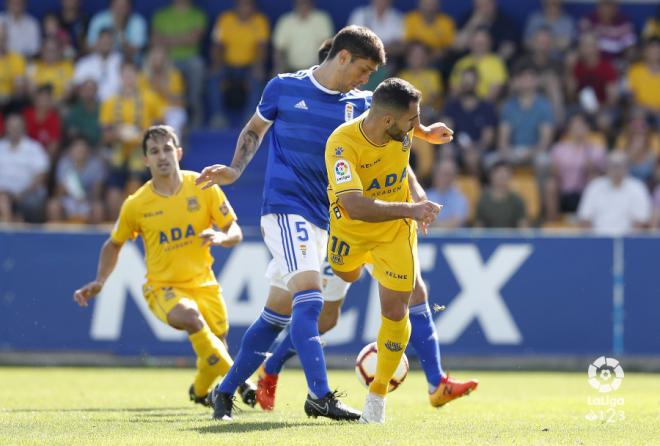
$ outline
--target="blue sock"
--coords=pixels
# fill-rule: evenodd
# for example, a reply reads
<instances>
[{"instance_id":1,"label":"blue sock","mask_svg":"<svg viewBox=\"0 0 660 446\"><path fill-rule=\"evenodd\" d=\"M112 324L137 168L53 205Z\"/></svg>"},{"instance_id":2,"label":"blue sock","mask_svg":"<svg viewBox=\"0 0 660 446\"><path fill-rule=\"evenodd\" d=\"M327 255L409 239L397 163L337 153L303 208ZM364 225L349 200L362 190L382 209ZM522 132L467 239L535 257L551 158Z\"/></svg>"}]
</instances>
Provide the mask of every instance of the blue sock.
<instances>
[{"instance_id":1,"label":"blue sock","mask_svg":"<svg viewBox=\"0 0 660 446\"><path fill-rule=\"evenodd\" d=\"M327 373L324 355L318 328L318 320L323 304L323 299L318 289L299 291L294 296L290 331L293 344L299 356L306 378L310 395L314 398L320 398L330 392L327 379Z\"/></svg>"},{"instance_id":2,"label":"blue sock","mask_svg":"<svg viewBox=\"0 0 660 446\"><path fill-rule=\"evenodd\" d=\"M275 348L272 353L267 359L264 365L265 372L270 375L276 375L280 373L285 363L291 358L296 355L296 352L291 339L290 328L285 331L286 336L282 340Z\"/></svg>"},{"instance_id":3,"label":"blue sock","mask_svg":"<svg viewBox=\"0 0 660 446\"><path fill-rule=\"evenodd\" d=\"M242 340L240 349L230 370L219 385L218 391L227 394L233 395L237 388L241 384L252 375L263 361L266 354L279 333L290 322L290 316L280 314L265 308L260 316L247 330Z\"/></svg>"},{"instance_id":4,"label":"blue sock","mask_svg":"<svg viewBox=\"0 0 660 446\"><path fill-rule=\"evenodd\" d=\"M435 325L427 302L409 307L409 316L412 330L409 345L412 345L417 354L426 377L429 387L429 391L433 391L439 384L444 372L442 369L440 351Z\"/></svg>"}]
</instances>

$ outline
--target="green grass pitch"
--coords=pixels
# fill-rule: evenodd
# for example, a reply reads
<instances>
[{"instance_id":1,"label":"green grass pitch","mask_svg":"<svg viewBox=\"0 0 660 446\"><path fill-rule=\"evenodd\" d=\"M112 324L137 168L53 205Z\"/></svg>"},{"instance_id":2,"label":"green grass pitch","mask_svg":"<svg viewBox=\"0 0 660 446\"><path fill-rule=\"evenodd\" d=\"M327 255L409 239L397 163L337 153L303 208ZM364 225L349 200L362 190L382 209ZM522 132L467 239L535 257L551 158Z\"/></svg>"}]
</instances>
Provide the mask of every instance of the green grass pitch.
<instances>
[{"instance_id":1,"label":"green grass pitch","mask_svg":"<svg viewBox=\"0 0 660 446\"><path fill-rule=\"evenodd\" d=\"M90 445L105 444L138 445L363 445L376 446L405 444L416 445L506 445L565 444L569 445L660 444L660 376L627 373L620 389L610 394L610 398L623 398L624 404L608 412L606 407L589 405L588 397L596 398L600 395L587 384L586 373L466 372L455 373L458 378L475 377L480 379L480 388L470 396L436 410L428 404L423 376L419 371L412 372L404 384L388 397L386 425L367 426L307 418L302 410L305 388L304 378L300 370L289 370L281 375L276 408L272 414L247 408L237 415L234 423L215 422L210 419L210 409L192 405L186 398L193 371L186 369L0 368L0 445ZM361 409L365 393L352 371L330 371L330 383L348 393L347 402ZM586 419L591 412L595 420Z\"/></svg>"}]
</instances>

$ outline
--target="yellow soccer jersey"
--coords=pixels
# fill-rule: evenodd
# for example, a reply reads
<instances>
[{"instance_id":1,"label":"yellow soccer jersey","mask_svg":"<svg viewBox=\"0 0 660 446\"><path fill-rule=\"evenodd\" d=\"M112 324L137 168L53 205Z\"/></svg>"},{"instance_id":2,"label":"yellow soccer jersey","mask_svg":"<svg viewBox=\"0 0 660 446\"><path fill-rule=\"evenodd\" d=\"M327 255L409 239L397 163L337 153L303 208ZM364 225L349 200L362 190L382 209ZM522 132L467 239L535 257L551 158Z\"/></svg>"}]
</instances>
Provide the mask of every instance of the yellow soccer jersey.
<instances>
[{"instance_id":1,"label":"yellow soccer jersey","mask_svg":"<svg viewBox=\"0 0 660 446\"><path fill-rule=\"evenodd\" d=\"M328 191L330 206L330 218L331 232L336 231L354 240L371 241L388 241L394 238L395 234L405 223L401 220L373 223L350 219L338 202L337 197L346 192L359 192L369 198L392 202L411 202L411 198L408 181L408 167L413 131L409 132L403 142L393 140L383 145L376 145L367 138L362 129L362 123L366 115L363 115L342 125L335 130L328 139L326 144L325 159L329 182Z\"/></svg>"},{"instance_id":2,"label":"yellow soccer jersey","mask_svg":"<svg viewBox=\"0 0 660 446\"><path fill-rule=\"evenodd\" d=\"M217 282L211 268L213 261L209 246L203 246L199 234L214 224L221 229L236 220L236 216L220 187L214 187L204 190L194 183L199 174L195 172L183 171L183 182L179 191L173 196L163 196L155 192L150 180L124 202L117 222L111 234L111 240L120 244L141 234L143 239L147 269L147 281L152 284L165 284L182 288L194 288L216 284Z\"/></svg>"}]
</instances>

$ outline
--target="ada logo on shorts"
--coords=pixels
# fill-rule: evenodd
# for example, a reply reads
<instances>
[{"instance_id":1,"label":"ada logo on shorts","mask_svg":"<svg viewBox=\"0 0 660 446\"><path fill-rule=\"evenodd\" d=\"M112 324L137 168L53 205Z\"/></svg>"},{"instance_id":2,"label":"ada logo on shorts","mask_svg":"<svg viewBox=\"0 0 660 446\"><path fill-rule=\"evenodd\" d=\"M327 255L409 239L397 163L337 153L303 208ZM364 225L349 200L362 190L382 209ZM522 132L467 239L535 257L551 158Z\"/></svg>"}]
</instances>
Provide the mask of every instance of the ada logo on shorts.
<instances>
[{"instance_id":1,"label":"ada logo on shorts","mask_svg":"<svg viewBox=\"0 0 660 446\"><path fill-rule=\"evenodd\" d=\"M335 181L338 185L352 180L352 176L350 166L346 160L340 159L334 163L334 169Z\"/></svg>"}]
</instances>

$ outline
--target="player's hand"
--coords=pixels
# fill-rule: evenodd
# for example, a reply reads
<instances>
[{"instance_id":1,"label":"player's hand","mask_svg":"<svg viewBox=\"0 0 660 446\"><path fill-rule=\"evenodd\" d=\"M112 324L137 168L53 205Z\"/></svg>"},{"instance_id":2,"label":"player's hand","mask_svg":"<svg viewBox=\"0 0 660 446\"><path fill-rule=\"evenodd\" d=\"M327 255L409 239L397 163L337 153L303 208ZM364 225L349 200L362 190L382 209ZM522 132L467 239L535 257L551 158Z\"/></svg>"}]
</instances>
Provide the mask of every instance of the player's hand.
<instances>
[{"instance_id":1,"label":"player's hand","mask_svg":"<svg viewBox=\"0 0 660 446\"><path fill-rule=\"evenodd\" d=\"M202 189L206 189L211 187L216 184L219 185L226 185L234 183L239 178L240 174L237 169L233 168L233 167L220 164L217 164L205 167L195 182L198 185L202 184Z\"/></svg>"},{"instance_id":2,"label":"player's hand","mask_svg":"<svg viewBox=\"0 0 660 446\"><path fill-rule=\"evenodd\" d=\"M95 296L100 292L103 286L102 282L96 281L92 281L85 285L81 288L75 291L73 296L74 300L79 306L84 307L88 307L88 301Z\"/></svg>"},{"instance_id":3,"label":"player's hand","mask_svg":"<svg viewBox=\"0 0 660 446\"><path fill-rule=\"evenodd\" d=\"M433 144L445 144L451 142L453 138L453 131L442 122L436 122L426 127L425 135L427 141Z\"/></svg>"},{"instance_id":4,"label":"player's hand","mask_svg":"<svg viewBox=\"0 0 660 446\"><path fill-rule=\"evenodd\" d=\"M442 205L436 203L428 200L425 200L420 202L412 204L413 214L413 218L417 221L423 226L428 225L434 222L437 216L442 208Z\"/></svg>"},{"instance_id":5,"label":"player's hand","mask_svg":"<svg viewBox=\"0 0 660 446\"><path fill-rule=\"evenodd\" d=\"M424 236L428 235L429 224L424 222L422 222L419 226Z\"/></svg>"},{"instance_id":6,"label":"player's hand","mask_svg":"<svg viewBox=\"0 0 660 446\"><path fill-rule=\"evenodd\" d=\"M224 242L226 242L228 238L226 234L220 231L218 231L208 228L201 232L199 236L202 240L202 245L204 246L208 245L215 246L223 246Z\"/></svg>"}]
</instances>

